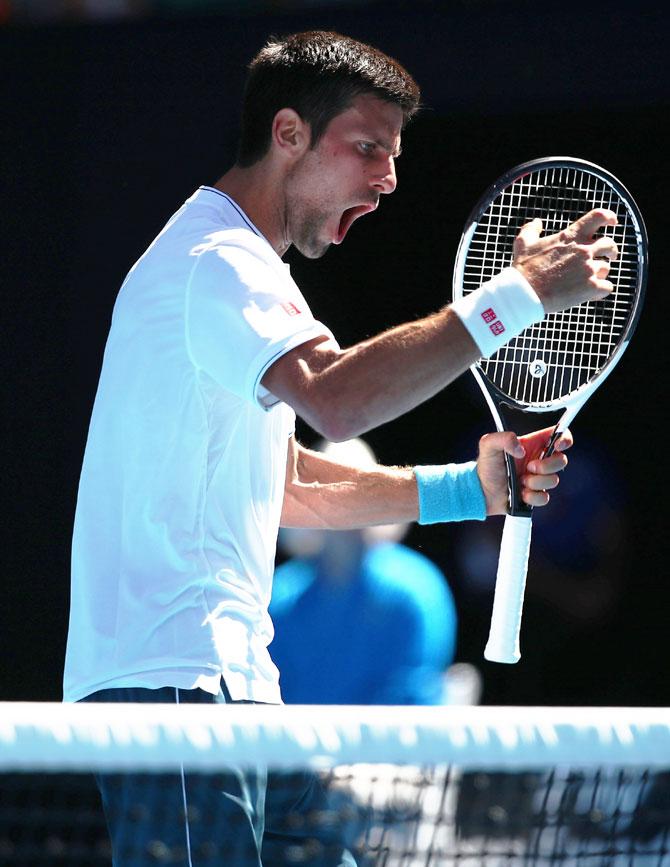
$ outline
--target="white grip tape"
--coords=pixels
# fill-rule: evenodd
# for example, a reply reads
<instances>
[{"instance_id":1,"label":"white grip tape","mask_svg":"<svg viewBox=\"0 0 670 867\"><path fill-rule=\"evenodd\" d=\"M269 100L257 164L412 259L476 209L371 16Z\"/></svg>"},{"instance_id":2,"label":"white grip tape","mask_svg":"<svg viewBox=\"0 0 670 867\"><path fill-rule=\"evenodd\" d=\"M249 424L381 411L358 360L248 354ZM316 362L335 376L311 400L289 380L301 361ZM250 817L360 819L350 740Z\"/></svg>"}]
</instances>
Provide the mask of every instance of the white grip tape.
<instances>
[{"instance_id":1,"label":"white grip tape","mask_svg":"<svg viewBox=\"0 0 670 867\"><path fill-rule=\"evenodd\" d=\"M513 267L508 267L495 276L476 290L452 302L452 308L459 317L479 349L483 358L489 358L511 339L519 334L527 327L542 320L544 316L544 308L539 298L522 274Z\"/></svg>"},{"instance_id":2,"label":"white grip tape","mask_svg":"<svg viewBox=\"0 0 670 867\"><path fill-rule=\"evenodd\" d=\"M500 551L489 637L484 653L485 658L490 661L505 663L516 663L520 658L519 637L530 546L532 523L531 518L508 515L505 520Z\"/></svg>"}]
</instances>

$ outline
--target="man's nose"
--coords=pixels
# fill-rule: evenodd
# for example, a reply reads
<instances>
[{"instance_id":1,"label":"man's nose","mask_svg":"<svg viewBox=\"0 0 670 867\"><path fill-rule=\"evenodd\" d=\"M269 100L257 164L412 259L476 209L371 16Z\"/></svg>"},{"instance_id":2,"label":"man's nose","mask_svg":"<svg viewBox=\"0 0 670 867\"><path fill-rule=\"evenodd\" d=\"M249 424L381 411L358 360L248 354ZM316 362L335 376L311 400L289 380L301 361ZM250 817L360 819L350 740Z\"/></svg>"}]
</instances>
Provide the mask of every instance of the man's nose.
<instances>
[{"instance_id":1,"label":"man's nose","mask_svg":"<svg viewBox=\"0 0 670 867\"><path fill-rule=\"evenodd\" d=\"M381 165L378 171L375 175L372 182L373 187L381 194L388 194L393 192L397 185L397 181L394 158L389 156Z\"/></svg>"}]
</instances>

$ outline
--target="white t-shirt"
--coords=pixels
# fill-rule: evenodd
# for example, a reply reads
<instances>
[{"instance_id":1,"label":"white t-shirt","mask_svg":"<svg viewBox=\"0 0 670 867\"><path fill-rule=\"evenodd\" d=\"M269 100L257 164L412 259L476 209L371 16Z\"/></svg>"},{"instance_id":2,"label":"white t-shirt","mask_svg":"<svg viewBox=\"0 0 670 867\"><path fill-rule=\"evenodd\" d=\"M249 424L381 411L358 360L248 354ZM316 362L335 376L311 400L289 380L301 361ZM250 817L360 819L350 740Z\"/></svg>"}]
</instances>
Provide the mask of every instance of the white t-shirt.
<instances>
[{"instance_id":1,"label":"white t-shirt","mask_svg":"<svg viewBox=\"0 0 670 867\"><path fill-rule=\"evenodd\" d=\"M233 200L213 188L202 187L177 212L127 276L117 299L92 416L80 482L73 538L71 610L64 679L64 700L72 702L102 688L127 686L201 688L216 694L222 674L233 699L279 702L278 673L267 652L274 633L268 613L276 542L284 490L288 440L296 423L293 410L270 395L259 382L273 361L300 343L331 332L314 319L286 266Z\"/></svg>"}]
</instances>

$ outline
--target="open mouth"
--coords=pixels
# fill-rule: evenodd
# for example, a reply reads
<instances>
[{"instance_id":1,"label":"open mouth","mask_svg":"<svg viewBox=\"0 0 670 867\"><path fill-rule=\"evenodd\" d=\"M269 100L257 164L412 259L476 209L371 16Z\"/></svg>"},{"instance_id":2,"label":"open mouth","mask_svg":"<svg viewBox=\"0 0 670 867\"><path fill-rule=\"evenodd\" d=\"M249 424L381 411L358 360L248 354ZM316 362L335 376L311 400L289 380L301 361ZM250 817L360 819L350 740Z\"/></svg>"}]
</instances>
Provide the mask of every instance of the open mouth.
<instances>
[{"instance_id":1,"label":"open mouth","mask_svg":"<svg viewBox=\"0 0 670 867\"><path fill-rule=\"evenodd\" d=\"M334 243L341 244L354 221L359 217L376 209L377 203L375 202L348 208L342 213Z\"/></svg>"}]
</instances>

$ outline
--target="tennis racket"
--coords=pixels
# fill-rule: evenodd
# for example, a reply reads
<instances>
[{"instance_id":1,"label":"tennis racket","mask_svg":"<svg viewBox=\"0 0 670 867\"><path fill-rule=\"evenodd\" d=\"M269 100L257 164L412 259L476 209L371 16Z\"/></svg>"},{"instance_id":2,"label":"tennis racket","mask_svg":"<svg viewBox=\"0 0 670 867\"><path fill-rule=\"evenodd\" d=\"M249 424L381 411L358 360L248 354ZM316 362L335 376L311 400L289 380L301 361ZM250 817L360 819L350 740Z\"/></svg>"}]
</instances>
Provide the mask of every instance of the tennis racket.
<instances>
[{"instance_id":1,"label":"tennis racket","mask_svg":"<svg viewBox=\"0 0 670 867\"><path fill-rule=\"evenodd\" d=\"M455 300L468 294L513 262L513 243L521 227L537 217L543 221L544 235L557 233L593 208L606 208L616 213L619 225L604 228L599 234L611 236L619 248L619 259L611 263L608 278L615 288L604 300L589 301L559 313L551 313L510 341L489 359L482 359L470 368L482 390L499 432L507 429L502 407L529 413L562 412L542 456L551 454L556 440L619 361L637 324L644 295L648 262L646 230L639 210L626 188L606 170L580 159L553 157L528 162L507 172L483 195L469 217L457 254L453 284ZM513 663L520 659L519 636L531 536L532 508L522 502L512 457L506 455L509 495L509 504L502 537L489 638L484 655L490 661Z\"/></svg>"}]
</instances>

